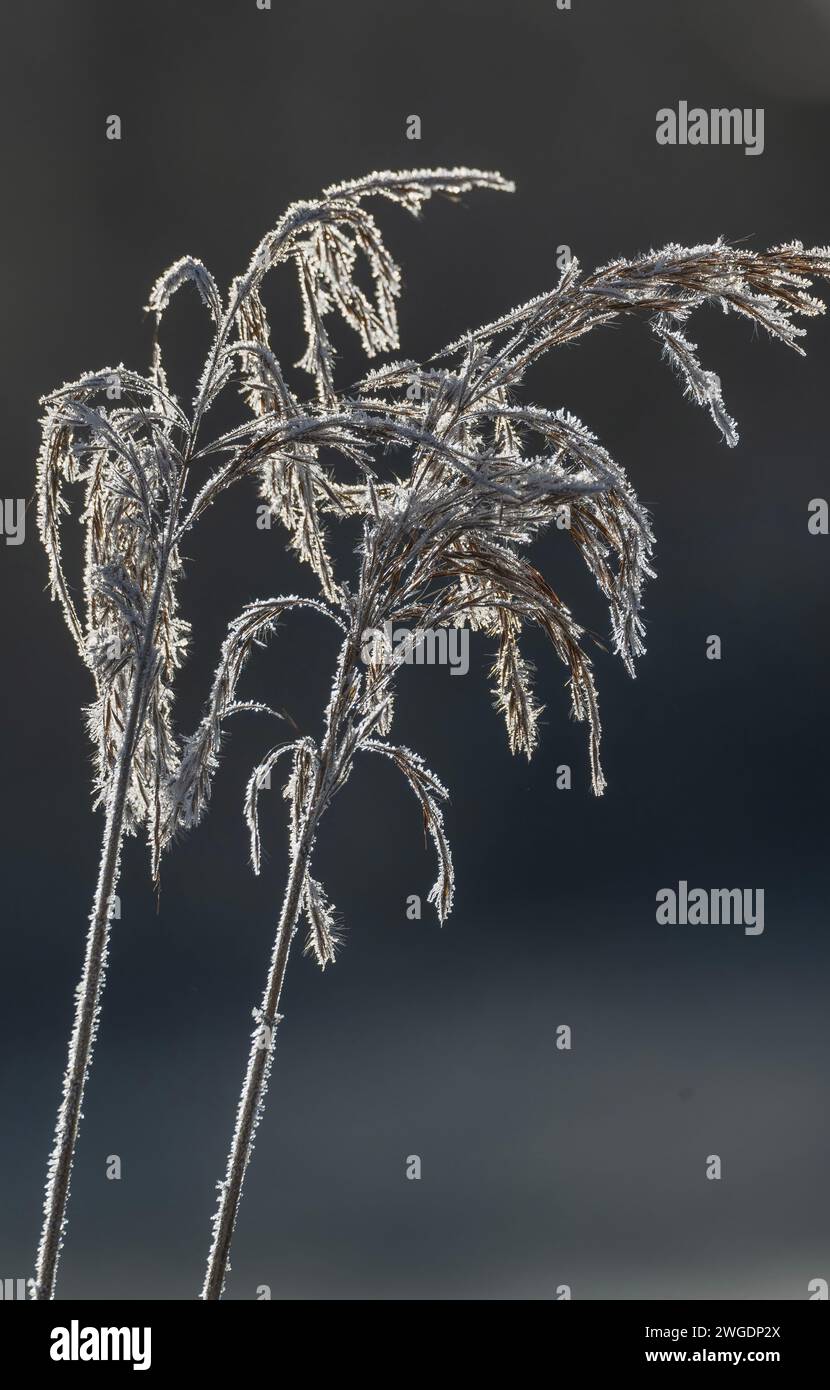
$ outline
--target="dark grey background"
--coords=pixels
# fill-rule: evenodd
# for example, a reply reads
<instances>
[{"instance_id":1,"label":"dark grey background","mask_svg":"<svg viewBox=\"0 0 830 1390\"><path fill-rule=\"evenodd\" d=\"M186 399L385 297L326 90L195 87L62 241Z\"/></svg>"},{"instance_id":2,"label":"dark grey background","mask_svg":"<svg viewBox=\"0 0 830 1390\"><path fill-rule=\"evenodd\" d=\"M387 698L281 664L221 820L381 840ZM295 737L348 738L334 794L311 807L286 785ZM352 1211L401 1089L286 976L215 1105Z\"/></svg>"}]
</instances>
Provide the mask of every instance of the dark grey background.
<instances>
[{"instance_id":1,"label":"dark grey background","mask_svg":"<svg viewBox=\"0 0 830 1390\"><path fill-rule=\"evenodd\" d=\"M743 428L739 450L726 451L706 415L686 403L644 328L631 325L596 335L534 371L527 397L578 412L624 463L656 519L658 579L648 593L649 649L632 684L609 654L597 653L608 793L589 796L583 728L569 723L562 668L531 640L547 710L542 748L531 766L511 758L487 690L490 653L477 646L468 678L415 668L402 685L397 730L447 781L460 892L448 926L405 920L405 898L433 881L414 800L390 767L362 766L325 824L317 865L348 927L342 959L323 976L298 954L290 965L274 1079L238 1226L229 1296L372 1298L550 1298L566 1282L576 1298L806 1297L810 1278L829 1277L828 1198L827 696L827 539L807 535L807 501L828 494L828 324L811 324L806 361L714 314L694 328ZM420 226L385 205L377 211L406 273L402 352L417 356L555 281L555 246L568 243L586 266L672 240L829 241L830 3L578 0L564 13L553 2L276 0L269 14L249 0L148 0L132 5L47 1L6 10L0 88L3 129L3 496L32 496L38 394L104 363L147 364L151 324L140 311L155 275L183 252L199 255L225 285L288 202L374 168L460 163L498 168L518 181L518 194L429 207ZM247 867L240 793L271 729L238 721L206 826L168 858L157 916L140 843L128 843L99 1048L87 1098L59 1291L62 1296L192 1298L197 1293L255 1004L259 997L285 870L283 804L276 789L263 810L269 860L259 881ZM0 987L0 1277L31 1273L45 1167L102 826L89 812L89 754L80 712L91 687L44 587L46 570L31 516L24 546L0 546L3 602L2 983ZM194 542L184 607L196 630L180 711L185 729L196 720L226 621L251 597L314 585L285 553L281 533L255 529L255 495L240 490L210 514ZM285 705L310 732L318 728L335 650L324 625L297 617L251 669L246 690ZM697 885L765 888L767 931L749 939L736 927L658 927L653 895L682 877ZM766 108L765 153L656 146L655 112L678 103ZM605 611L559 536L538 544L538 561L585 620L605 633ZM183 294L167 321L184 398L206 338L198 304ZM300 355L297 301L289 275L271 290L276 349L285 363ZM356 376L359 360L342 334L344 380ZM555 790L558 763L573 765L574 790ZM573 1026L573 1052L555 1050L555 1028ZM720 664L703 657L708 633L724 640ZM107 114L123 117L122 142L105 140ZM708 1154L722 1156L723 1181L705 1181ZM423 1158L421 1183L403 1177L408 1154ZM106 1156L122 1156L123 1181L106 1181ZM424 121L420 144L403 137L411 113Z\"/></svg>"}]
</instances>

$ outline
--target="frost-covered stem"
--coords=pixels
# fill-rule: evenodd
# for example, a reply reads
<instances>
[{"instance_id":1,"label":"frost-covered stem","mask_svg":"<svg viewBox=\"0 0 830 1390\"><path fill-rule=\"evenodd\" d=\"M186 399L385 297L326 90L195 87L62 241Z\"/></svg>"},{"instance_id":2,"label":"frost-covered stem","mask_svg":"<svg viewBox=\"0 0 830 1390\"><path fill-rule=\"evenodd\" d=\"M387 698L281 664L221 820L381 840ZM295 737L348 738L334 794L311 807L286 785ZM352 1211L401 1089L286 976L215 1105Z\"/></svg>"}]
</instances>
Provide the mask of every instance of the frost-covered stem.
<instances>
[{"instance_id":1,"label":"frost-covered stem","mask_svg":"<svg viewBox=\"0 0 830 1390\"><path fill-rule=\"evenodd\" d=\"M332 794L341 749L340 735L346 714L347 693L351 686L359 650L357 634L363 629L359 618L343 645L328 711L326 731L311 797L293 836L291 864L262 1003L255 1015L257 1021L240 1099L224 1181L219 1184L219 1202L213 1220L213 1236L201 1298L206 1301L220 1300L229 1266L230 1248L242 1194L242 1188L266 1094L273 1057L279 1005L290 948L302 904L303 887L317 829Z\"/></svg>"},{"instance_id":2,"label":"frost-covered stem","mask_svg":"<svg viewBox=\"0 0 830 1390\"><path fill-rule=\"evenodd\" d=\"M140 655L136 666L114 782L108 798L98 881L92 907L82 977L76 993L76 1007L53 1146L48 1166L44 1217L31 1296L38 1301L53 1300L65 1225L72 1169L82 1110L84 1090L91 1062L106 972L112 901L118 882L125 810L132 763L145 707L157 621L171 554L173 526L183 495L186 467L182 470L148 612Z\"/></svg>"},{"instance_id":3,"label":"frost-covered stem","mask_svg":"<svg viewBox=\"0 0 830 1390\"><path fill-rule=\"evenodd\" d=\"M82 1110L84 1088L92 1056L106 971L112 900L118 878L126 797L144 693L146 656L135 672L127 722L121 747L116 781L108 801L98 881L90 921L83 973L77 993L76 1009L63 1086L63 1096L57 1119L54 1145L50 1159L42 1233L37 1259L34 1297L39 1300L53 1299L75 1149Z\"/></svg>"},{"instance_id":4,"label":"frost-covered stem","mask_svg":"<svg viewBox=\"0 0 830 1390\"><path fill-rule=\"evenodd\" d=\"M213 1241L209 1255L202 1299L209 1301L221 1299L229 1260L230 1247L240 1203L243 1183L262 1109L272 1063L279 1004L291 943L299 914L303 884L313 836L310 824L300 837L289 876L273 949L267 983L253 1038L224 1182L220 1186L220 1200L214 1219Z\"/></svg>"},{"instance_id":5,"label":"frost-covered stem","mask_svg":"<svg viewBox=\"0 0 830 1390\"><path fill-rule=\"evenodd\" d=\"M53 1299L75 1149L82 1110L84 1088L92 1056L105 977L108 950L112 896L117 885L126 795L143 691L143 683L138 671L134 681L127 724L122 743L116 784L108 802L99 875L90 921L83 973L77 992L76 1008L63 1087L63 1096L57 1119L54 1145L50 1159L42 1233L37 1259L34 1297L39 1300Z\"/></svg>"}]
</instances>

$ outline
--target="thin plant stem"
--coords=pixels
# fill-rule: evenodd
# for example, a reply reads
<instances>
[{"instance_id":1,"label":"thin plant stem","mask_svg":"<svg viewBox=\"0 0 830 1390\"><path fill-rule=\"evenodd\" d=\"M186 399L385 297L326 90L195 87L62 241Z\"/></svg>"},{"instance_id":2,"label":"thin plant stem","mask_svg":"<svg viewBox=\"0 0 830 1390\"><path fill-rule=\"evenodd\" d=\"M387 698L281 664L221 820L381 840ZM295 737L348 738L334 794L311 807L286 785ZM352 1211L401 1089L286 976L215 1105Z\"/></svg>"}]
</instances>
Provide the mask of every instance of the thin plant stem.
<instances>
[{"instance_id":1,"label":"thin plant stem","mask_svg":"<svg viewBox=\"0 0 830 1390\"><path fill-rule=\"evenodd\" d=\"M221 1299L229 1266L230 1249L242 1194L242 1189L268 1087L279 1016L278 1011L291 943L297 927L317 828L335 788L343 750L338 744L359 651L355 635L360 629L359 617L353 632L348 635L341 648L332 695L326 718L326 729L311 794L302 815L292 818L290 867L262 1003L255 1015L257 1021L240 1098L224 1181L219 1184L219 1201L213 1220L213 1236L201 1298L206 1302Z\"/></svg>"},{"instance_id":2,"label":"thin plant stem","mask_svg":"<svg viewBox=\"0 0 830 1390\"><path fill-rule=\"evenodd\" d=\"M92 1058L106 974L113 897L119 878L125 813L132 762L146 706L147 682L159 610L170 558L173 523L183 496L186 466L179 481L174 508L148 614L141 655L134 674L126 723L119 753L117 776L108 800L99 873L87 937L83 971L76 996L76 1008L68 1050L68 1059L48 1170L43 1223L31 1296L37 1301L54 1300L56 1281L85 1088Z\"/></svg>"},{"instance_id":3,"label":"thin plant stem","mask_svg":"<svg viewBox=\"0 0 830 1390\"><path fill-rule=\"evenodd\" d=\"M262 1109L272 1063L280 1000L290 949L300 910L302 889L310 850L310 837L304 836L291 867L273 949L267 982L250 1051L247 1069L237 1112L237 1122L228 1159L225 1181L220 1185L220 1201L214 1220L214 1234L201 1298L207 1302L221 1299L229 1264L230 1248L240 1204L244 1179L253 1148L255 1133Z\"/></svg>"},{"instance_id":4,"label":"thin plant stem","mask_svg":"<svg viewBox=\"0 0 830 1390\"><path fill-rule=\"evenodd\" d=\"M717 242L612 261L586 278L572 260L554 288L457 340L421 366L408 360L375 369L345 393L334 388L335 348L324 321L335 312L358 334L367 357L398 351L399 272L362 200L379 195L416 214L437 192L455 199L475 188L512 189L499 174L461 168L380 173L328 188L320 201L295 203L258 245L245 272L232 282L226 304L203 262L183 256L156 281L147 306L157 317L151 377L107 367L48 395L39 465L39 526L50 564L50 584L97 688L88 719L97 752L97 790L106 807L104 844L48 1181L43 1235L32 1297L52 1298L83 1098L104 982L112 902L124 835L146 822L156 879L161 852L205 814L222 745L224 719L243 710L285 717L267 704L236 699L237 684L252 648L272 634L283 615L302 607L325 615L346 633L320 747L306 735L275 746L253 772L244 801L254 870L260 869L258 798L267 774L284 754L294 759L285 793L292 805L288 882L216 1217L203 1298L221 1298L244 1180L266 1094L287 959L301 909L310 923L307 949L325 969L339 944L334 907L309 869L318 823L361 752L383 755L407 778L438 856L438 875L429 896L442 923L452 909L454 873L440 805L449 793L416 752L386 740L394 720L393 683L406 652L389 653L386 631L468 628L498 641L493 688L513 752L533 755L540 711L519 639L526 625L540 626L568 671L572 714L588 724L591 785L602 793L599 708L586 632L525 551L552 524L567 532L610 606L613 647L631 674L643 647L642 599L653 543L650 521L623 471L589 429L568 412L516 403L525 370L542 355L621 317L644 317L691 399L707 409L730 447L739 438L715 372L705 369L685 331L692 314L708 304L742 316L801 353L796 316L815 316L825 307L810 292L812 277L830 278L830 249L793 242L758 254ZM318 576L321 599L284 595L249 603L228 628L204 717L193 735L181 743L172 720L174 675L187 649L187 625L176 616L179 545L192 524L236 481L254 475L271 514L284 522L293 551ZM166 385L158 327L172 296L185 284L193 284L216 327L189 421ZM314 379L315 402L303 402L288 386L274 351L260 286L267 272L293 261L298 273L307 349L298 365ZM86 485L85 612L81 621L62 565L63 486L80 481ZM362 522L358 579L341 585L327 547L325 521L331 517ZM237 385L254 416L194 451L203 420L221 391ZM389 479L374 456L392 447L410 452L411 472ZM187 466L208 461L188 514L180 515ZM128 393L121 409L91 409L90 402L116 384ZM343 483L320 453L350 461L359 481ZM352 274L364 261L373 279L370 298Z\"/></svg>"},{"instance_id":5,"label":"thin plant stem","mask_svg":"<svg viewBox=\"0 0 830 1390\"><path fill-rule=\"evenodd\" d=\"M50 1159L43 1225L36 1266L34 1298L44 1301L53 1299L86 1080L90 1067L105 979L109 942L112 898L118 883L126 796L142 701L141 682L137 671L132 693L128 720L120 755L117 781L107 810L99 874L87 938L84 966L80 983L63 1087L63 1096L57 1117L54 1145Z\"/></svg>"},{"instance_id":6,"label":"thin plant stem","mask_svg":"<svg viewBox=\"0 0 830 1390\"><path fill-rule=\"evenodd\" d=\"M182 759L172 718L174 677L187 649L187 624L178 619L175 589L181 540L201 513L238 479L259 475L275 514L282 514L279 499L266 489L283 469L291 518L314 506L292 538L300 557L315 565L327 597L335 595L317 512L317 450L338 448L365 468L364 441L384 446L399 436L412 443L412 427L357 409L333 390L334 351L321 320L334 304L359 335L368 356L398 347L396 301L401 277L362 201L375 196L393 200L415 215L436 194L455 199L477 187L509 192L513 185L494 172L463 169L386 172L330 187L318 201L295 203L258 244L245 272L231 283L226 304L206 266L189 255L177 261L155 281L147 307L156 320L150 377L119 367L89 373L46 396L38 474L40 535L49 558L51 595L59 600L80 655L95 678L96 698L87 715L96 753L96 788L106 812L101 856L47 1181L42 1234L29 1295L37 1300L53 1298L79 1127L104 986L112 909L124 836L146 823L156 881L161 853L178 831L197 823L205 808L217 752L211 726ZM259 286L267 271L293 260L298 269L308 343L304 364L315 380L315 402L303 404L288 388L271 349ZM160 336L161 321L173 295L187 284L194 286L215 327L189 419L167 386ZM85 611L76 608L62 560L61 519L68 509L65 486L85 483ZM197 438L215 398L230 384L240 385L255 418L196 451ZM214 470L199 468L200 484L188 515L181 512L188 466L218 454L223 460ZM372 300L351 281L351 268L358 253L367 261L374 283ZM306 871L295 886L288 941L304 894L313 896ZM292 819L292 850L300 846L298 826L312 823L311 804ZM103 392L120 406L91 406ZM172 790L184 782L187 795L177 801ZM252 1091L255 1106L267 1071ZM275 712L250 703L235 707Z\"/></svg>"}]
</instances>

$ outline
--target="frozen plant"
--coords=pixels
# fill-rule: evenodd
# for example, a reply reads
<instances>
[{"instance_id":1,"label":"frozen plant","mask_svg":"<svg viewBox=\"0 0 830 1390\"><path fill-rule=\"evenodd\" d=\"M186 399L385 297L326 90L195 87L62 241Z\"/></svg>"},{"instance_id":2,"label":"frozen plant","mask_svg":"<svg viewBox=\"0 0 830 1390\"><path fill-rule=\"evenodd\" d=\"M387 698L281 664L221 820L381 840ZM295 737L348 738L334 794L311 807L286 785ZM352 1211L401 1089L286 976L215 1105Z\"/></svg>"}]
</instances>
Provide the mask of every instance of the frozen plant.
<instances>
[{"instance_id":1,"label":"frozen plant","mask_svg":"<svg viewBox=\"0 0 830 1390\"><path fill-rule=\"evenodd\" d=\"M321 219L305 242L301 263L308 343L302 364L314 379L319 413L330 412L344 433L335 450L357 466L345 479L319 455L318 439L287 440L284 432L298 409L272 350L266 316L255 285L240 308L242 376L256 419L213 447L230 455L203 494L208 497L241 467L259 467L262 491L319 581L321 598L279 597L250 603L229 627L204 720L185 745L171 796L167 836L198 821L207 805L227 715L238 708L237 687L248 656L294 608L310 608L340 630L340 647L320 736L289 739L272 748L252 773L245 800L254 870L259 870L258 794L280 759L287 763L289 871L262 1001L258 1008L225 1176L221 1183L202 1298L221 1298L244 1181L267 1091L287 960L301 914L307 921L309 950L323 967L334 960L338 942L335 911L314 871L314 848L320 822L363 753L389 758L407 779L435 845L439 870L430 897L442 922L452 906L454 872L440 810L446 789L414 751L390 741L398 661L361 659L365 633L398 624L418 628L466 625L496 642L493 683L512 751L533 754L539 712L519 638L526 623L540 626L568 670L572 713L588 724L591 782L595 794L603 791L597 694L582 627L526 554L530 543L568 508L570 537L609 604L614 648L631 674L643 648L642 597L653 542L649 521L622 470L587 427L565 410L550 411L522 402L517 393L527 368L542 355L620 317L644 317L692 400L708 409L728 445L737 443L736 426L724 406L719 378L701 365L686 328L693 311L709 303L742 316L800 352L795 316L822 313L824 305L810 295L811 277L830 278L830 250L791 243L757 254L722 242L688 248L674 244L631 260L615 260L584 279L574 261L554 288L462 338L422 365L406 360L371 372L356 389L338 390L326 318L335 307L360 331L368 353L388 348L394 335L372 317L352 277L360 223L333 225ZM338 578L325 540L328 522L353 519L360 529L356 574ZM399 284L396 268L379 250L370 250L379 306L391 306ZM378 455L390 446L406 454L406 470L396 477ZM400 175L396 195L411 180L413 202L425 175ZM352 197L372 180L341 189Z\"/></svg>"},{"instance_id":2,"label":"frozen plant","mask_svg":"<svg viewBox=\"0 0 830 1390\"><path fill-rule=\"evenodd\" d=\"M156 316L152 369L146 377L119 366L84 375L44 398L43 439L38 468L39 528L50 563L50 582L96 690L87 718L96 756L96 804L105 810L101 856L47 1180L43 1224L31 1294L41 1301L54 1297L73 1162L104 984L111 918L124 836L144 830L149 841L153 877L157 880L160 850L183 817L170 804L170 790L192 766L192 748L186 747L184 771L173 719L176 674L187 651L188 627L177 611L182 541L203 511L233 483L250 475L275 478L283 505L296 520L296 544L315 564L327 595L335 597L323 544L314 531L322 473L313 471L318 448L337 450L362 468L369 446L402 440L429 443L428 432L400 417L338 400L331 386L331 350L322 325L322 316L335 307L360 334L368 353L396 349L398 273L362 200L381 195L415 212L435 193L455 199L473 188L507 189L499 175L460 169L404 174L374 174L358 183L332 187L317 201L294 204L259 244L246 271L233 282L225 304L211 274L192 256L177 261L154 285L147 308ZM313 403L301 403L289 392L270 347L258 288L265 270L287 261L297 266L309 337L309 356L317 388ZM184 411L168 387L157 329L174 293L192 283L216 327L189 412ZM61 521L70 509L64 490L75 483L81 487L85 562L81 603L73 594L63 562ZM240 379L257 423L205 440L205 420L220 392ZM374 280L374 298L367 297L351 277L358 252L366 257ZM225 704L223 715L251 706Z\"/></svg>"}]
</instances>

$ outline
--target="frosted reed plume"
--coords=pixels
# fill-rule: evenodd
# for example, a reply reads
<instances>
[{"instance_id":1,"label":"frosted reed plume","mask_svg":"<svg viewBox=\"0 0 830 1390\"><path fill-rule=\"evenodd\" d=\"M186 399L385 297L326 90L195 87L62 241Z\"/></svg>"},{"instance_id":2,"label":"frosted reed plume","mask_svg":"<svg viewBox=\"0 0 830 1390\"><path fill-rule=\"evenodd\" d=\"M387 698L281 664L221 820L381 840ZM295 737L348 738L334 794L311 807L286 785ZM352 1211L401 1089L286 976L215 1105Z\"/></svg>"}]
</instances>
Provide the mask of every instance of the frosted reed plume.
<instances>
[{"instance_id":1,"label":"frosted reed plume","mask_svg":"<svg viewBox=\"0 0 830 1390\"><path fill-rule=\"evenodd\" d=\"M244 798L254 870L259 870L258 793L280 759L287 763L289 871L263 998L258 1008L225 1176L221 1183L202 1298L221 1298L245 1176L268 1085L287 959L302 914L308 925L307 948L325 968L338 946L335 911L312 868L320 821L363 753L385 756L406 776L439 859L431 900L442 923L453 905L453 869L440 808L447 791L414 751L389 741L400 660L375 641L365 661L365 636L390 624L418 629L465 625L495 641L494 691L513 751L531 755L537 741L538 706L519 640L525 624L540 626L568 671L572 714L587 723L591 783L596 794L603 792L597 695L583 628L527 555L528 545L567 508L567 530L609 605L613 646L631 674L643 647L642 596L653 540L648 518L622 470L587 427L571 415L522 403L516 393L527 367L540 356L620 317L644 317L692 400L708 409L729 446L738 440L715 374L702 366L686 330L691 313L708 303L742 316L800 352L795 316L820 314L825 306L809 294L811 277L830 278L830 251L792 243L758 254L717 242L688 249L674 244L631 260L615 260L584 279L573 262L553 289L450 345L423 366L409 360L380 368L349 392L335 389L333 349L324 322L334 308L359 330L368 353L393 344L379 308L393 302L398 275L378 249L369 252L378 286L378 319L372 319L351 278L358 235L355 224L318 225L300 257L308 342L302 364L314 379L319 412L330 412L335 450L356 467L345 479L321 461L317 439L290 439L285 431L298 408L272 350L262 301L252 296L239 312L243 385L257 419L217 444L234 456L217 474L217 486L237 469L241 439L245 468L258 468L263 494L286 527L296 552L318 576L320 599L285 596L250 603L228 629L205 718L186 745L170 796L170 833L196 823L206 809L227 715L239 707L236 690L248 656L294 608L312 609L340 631L340 648L319 741L306 736L277 743L254 770ZM356 575L339 579L326 544L326 523L353 519L361 528ZM407 454L407 472L394 479L380 457L390 445Z\"/></svg>"},{"instance_id":2,"label":"frosted reed plume","mask_svg":"<svg viewBox=\"0 0 830 1390\"><path fill-rule=\"evenodd\" d=\"M209 505L237 480L255 474L281 488L281 505L296 519L295 544L313 559L328 597L336 596L321 539L317 534L314 461L321 446L337 450L363 469L368 445L428 435L391 414L338 401L331 385L331 351L321 320L334 307L358 332L368 353L396 349L399 274L363 201L370 196L389 197L414 213L435 193L455 199L473 188L507 189L500 176L464 169L381 174L326 190L321 200L294 204L259 244L245 273L232 283L226 304L205 265L190 256L177 261L155 284L148 303L157 325L151 369L146 377L119 366L85 375L44 398L43 438L38 476L40 534L49 557L51 586L96 689L87 719L96 754L96 799L105 814L101 857L47 1182L43 1226L31 1296L42 1301L53 1298L85 1087L96 1035L123 838L143 830L148 838L154 879L162 849L176 829L196 816L170 804L170 787L187 782L189 810L195 813L213 763L209 746L196 770L192 744L182 750L173 722L176 674L187 651L188 628L177 612L181 541ZM289 261L297 268L309 339L308 360L317 388L314 402L301 405L290 392L270 348L258 287L266 270ZM168 390L157 328L172 297L186 283L194 286L214 323L214 334L188 414ZM64 489L75 483L82 489L85 561L81 606L73 596L63 562L61 521L69 509ZM203 443L205 418L221 391L238 381L239 370L255 421ZM358 253L369 261L375 297L365 295L351 278ZM221 713L264 707L225 702Z\"/></svg>"}]
</instances>

